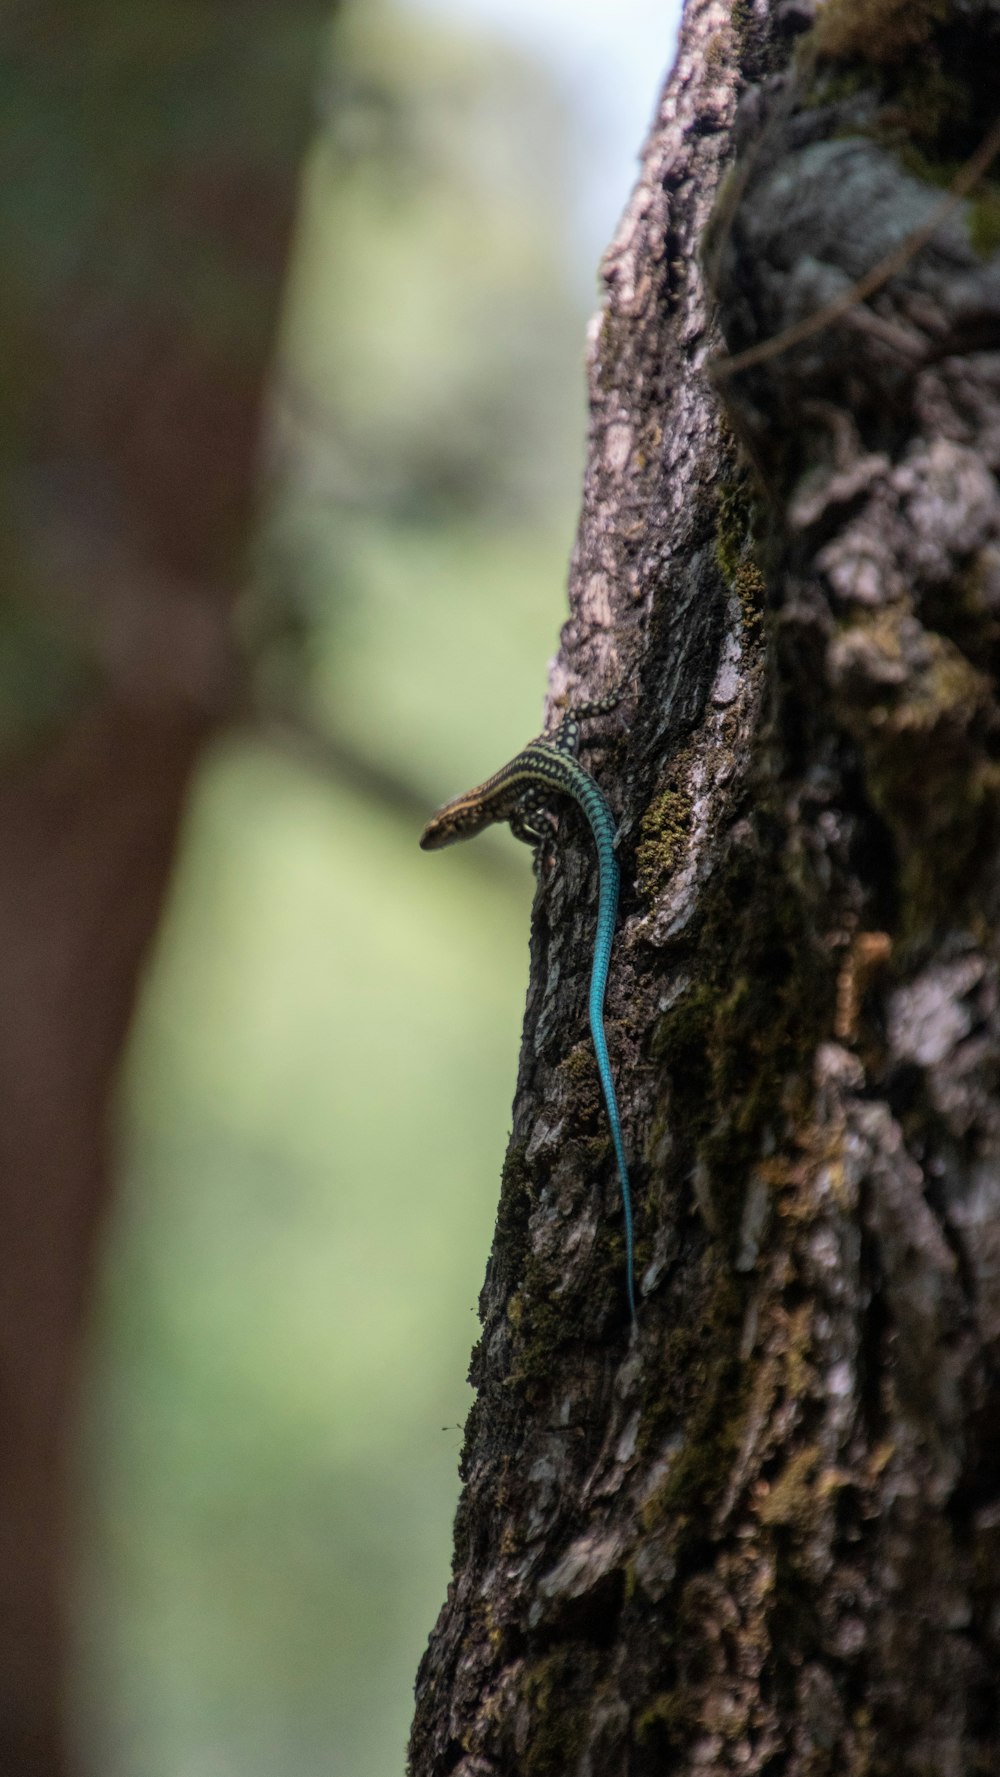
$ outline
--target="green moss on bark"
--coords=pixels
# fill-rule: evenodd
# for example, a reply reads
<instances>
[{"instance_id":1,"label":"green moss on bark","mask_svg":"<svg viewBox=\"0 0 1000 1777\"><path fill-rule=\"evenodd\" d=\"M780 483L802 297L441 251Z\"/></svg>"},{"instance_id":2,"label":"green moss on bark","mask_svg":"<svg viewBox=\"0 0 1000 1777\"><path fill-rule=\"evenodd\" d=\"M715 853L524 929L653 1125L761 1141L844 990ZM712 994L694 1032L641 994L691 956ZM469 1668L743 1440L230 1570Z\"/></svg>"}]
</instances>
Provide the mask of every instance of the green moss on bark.
<instances>
[{"instance_id":1,"label":"green moss on bark","mask_svg":"<svg viewBox=\"0 0 1000 1777\"><path fill-rule=\"evenodd\" d=\"M819 12L809 43L823 56L835 60L855 60L877 64L897 64L930 38L936 27L947 15L947 0L827 0Z\"/></svg>"},{"instance_id":2,"label":"green moss on bark","mask_svg":"<svg viewBox=\"0 0 1000 1777\"><path fill-rule=\"evenodd\" d=\"M586 1742L588 1721L598 1675L596 1654L576 1644L562 1647L525 1665L518 1688L527 1722L526 1742L518 1751L518 1769L527 1777L563 1777L575 1769Z\"/></svg>"},{"instance_id":3,"label":"green moss on bark","mask_svg":"<svg viewBox=\"0 0 1000 1777\"><path fill-rule=\"evenodd\" d=\"M692 799L685 780L692 756L685 750L671 762L667 784L648 807L642 819L636 854L636 878L640 894L649 904L656 901L680 862L687 845L691 819Z\"/></svg>"}]
</instances>

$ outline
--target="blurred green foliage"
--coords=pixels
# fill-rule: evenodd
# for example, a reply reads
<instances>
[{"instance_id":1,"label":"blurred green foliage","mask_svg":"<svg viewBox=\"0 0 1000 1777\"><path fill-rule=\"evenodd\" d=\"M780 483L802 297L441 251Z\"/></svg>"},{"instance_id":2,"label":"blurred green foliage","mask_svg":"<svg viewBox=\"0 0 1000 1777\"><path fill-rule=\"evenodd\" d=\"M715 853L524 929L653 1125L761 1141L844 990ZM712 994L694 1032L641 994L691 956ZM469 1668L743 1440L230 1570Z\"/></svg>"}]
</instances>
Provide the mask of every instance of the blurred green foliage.
<instances>
[{"instance_id":1,"label":"blurred green foliage","mask_svg":"<svg viewBox=\"0 0 1000 1777\"><path fill-rule=\"evenodd\" d=\"M527 958L530 867L520 847L521 882L471 869L463 851L429 859L391 816L252 740L222 744L203 772L122 1098L125 1191L107 1254L82 1444L87 1548L79 1585L78 1715L84 1767L104 1777L388 1776L402 1771L413 1675L447 1582L465 1382L514 1083ZM582 327L563 264L560 112L539 74L499 47L360 2L339 18L319 80L323 126L304 179L303 216L278 372L259 581L245 624L260 658L261 695L293 702L314 723L336 728L438 801L491 771L539 727L547 658L556 642L582 443Z\"/></svg>"}]
</instances>

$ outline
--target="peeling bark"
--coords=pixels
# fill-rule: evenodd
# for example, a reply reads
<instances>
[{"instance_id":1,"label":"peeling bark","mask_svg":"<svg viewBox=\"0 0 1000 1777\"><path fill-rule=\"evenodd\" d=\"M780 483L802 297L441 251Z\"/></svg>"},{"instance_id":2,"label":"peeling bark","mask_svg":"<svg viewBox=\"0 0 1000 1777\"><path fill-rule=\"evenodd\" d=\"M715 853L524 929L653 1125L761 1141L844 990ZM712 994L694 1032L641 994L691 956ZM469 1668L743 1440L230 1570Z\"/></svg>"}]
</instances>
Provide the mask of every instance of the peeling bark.
<instances>
[{"instance_id":1,"label":"peeling bark","mask_svg":"<svg viewBox=\"0 0 1000 1777\"><path fill-rule=\"evenodd\" d=\"M636 1175L641 1325L631 1343L621 1287L622 1225L583 1012L595 890L585 835L564 816L565 849L542 866L514 1126L482 1307L451 1590L418 1677L414 1777L620 1773L963 1774L1000 1769L997 1330L1000 1326L997 653L1000 628L1000 273L997 186L982 182L893 279L789 350L712 384L708 361L773 337L836 299L929 218L955 172L993 126L1000 13L995 5L836 0L733 7L694 0L627 215L605 261L606 299L591 340L591 449L563 643L550 690L628 683L626 706L603 730L595 767L622 819L623 909L609 992L609 1038Z\"/></svg>"}]
</instances>

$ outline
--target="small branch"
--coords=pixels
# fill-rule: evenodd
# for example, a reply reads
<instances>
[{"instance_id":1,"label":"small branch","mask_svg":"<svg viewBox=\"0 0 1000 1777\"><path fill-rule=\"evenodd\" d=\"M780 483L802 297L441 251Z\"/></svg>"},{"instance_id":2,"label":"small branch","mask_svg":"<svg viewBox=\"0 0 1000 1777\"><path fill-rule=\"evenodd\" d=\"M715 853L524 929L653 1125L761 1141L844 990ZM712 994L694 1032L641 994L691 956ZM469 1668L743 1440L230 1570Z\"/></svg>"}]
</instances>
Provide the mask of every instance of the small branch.
<instances>
[{"instance_id":1,"label":"small branch","mask_svg":"<svg viewBox=\"0 0 1000 1777\"><path fill-rule=\"evenodd\" d=\"M717 358L710 366L710 375L718 382L780 355L825 329L889 282L927 245L942 224L984 174L1000 151L1000 123L999 119L957 175L949 190L925 222L831 303L779 333L735 355Z\"/></svg>"},{"instance_id":2,"label":"small branch","mask_svg":"<svg viewBox=\"0 0 1000 1777\"><path fill-rule=\"evenodd\" d=\"M265 706L249 710L242 726L251 737L290 755L320 776L327 778L412 831L414 845L435 803L420 786L372 757L344 735L317 726L294 712ZM514 892L523 893L524 871L517 865L516 854L498 835L487 835L484 847L458 847L463 866L485 874Z\"/></svg>"}]
</instances>

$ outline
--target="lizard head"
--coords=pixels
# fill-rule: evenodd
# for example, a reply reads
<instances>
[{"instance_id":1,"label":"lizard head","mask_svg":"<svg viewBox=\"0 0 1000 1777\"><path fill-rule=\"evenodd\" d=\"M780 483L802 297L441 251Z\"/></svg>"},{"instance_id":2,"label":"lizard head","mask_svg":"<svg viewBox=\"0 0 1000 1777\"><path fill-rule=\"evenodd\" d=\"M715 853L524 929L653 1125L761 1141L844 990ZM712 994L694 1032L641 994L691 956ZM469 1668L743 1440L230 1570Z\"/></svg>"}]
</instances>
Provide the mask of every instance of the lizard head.
<instances>
[{"instance_id":1,"label":"lizard head","mask_svg":"<svg viewBox=\"0 0 1000 1777\"><path fill-rule=\"evenodd\" d=\"M496 821L498 815L482 803L478 791L471 791L447 804L435 813L424 829L419 842L423 850L436 850L474 836Z\"/></svg>"}]
</instances>

